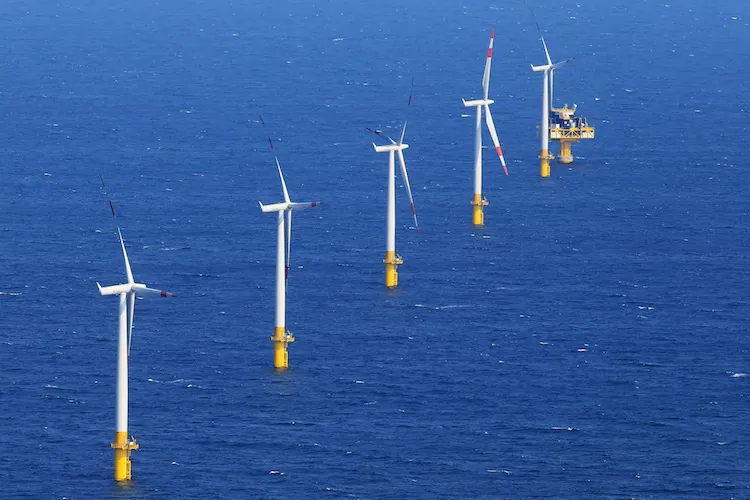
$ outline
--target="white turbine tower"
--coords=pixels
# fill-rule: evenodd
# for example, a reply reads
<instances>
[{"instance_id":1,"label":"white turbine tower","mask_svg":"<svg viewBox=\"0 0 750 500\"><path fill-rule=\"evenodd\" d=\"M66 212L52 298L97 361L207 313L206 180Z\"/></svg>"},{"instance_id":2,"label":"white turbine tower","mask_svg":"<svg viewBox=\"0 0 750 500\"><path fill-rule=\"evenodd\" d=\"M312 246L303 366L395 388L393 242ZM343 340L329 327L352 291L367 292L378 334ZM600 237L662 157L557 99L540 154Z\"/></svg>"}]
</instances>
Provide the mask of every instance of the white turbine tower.
<instances>
[{"instance_id":1,"label":"white turbine tower","mask_svg":"<svg viewBox=\"0 0 750 500\"><path fill-rule=\"evenodd\" d=\"M550 177L550 167L549 163L553 156L549 154L549 110L551 98L550 95L552 91L552 75L555 70L573 60L575 58L570 58L560 62L553 64L550 57L544 38L538 25L537 25L546 56L547 64L538 66L531 65L533 72L544 72L543 94L542 105L541 138L540 167L541 177Z\"/></svg>"},{"instance_id":2,"label":"white turbine tower","mask_svg":"<svg viewBox=\"0 0 750 500\"><path fill-rule=\"evenodd\" d=\"M135 301L136 297L175 297L175 294L156 289L149 288L144 284L135 282L120 229L112 202L109 201L124 259L127 283L103 287L97 281L97 286L101 295L119 295L119 318L117 364L116 421L116 432L115 441L110 445L115 451L114 475L116 481L123 481L131 479L131 451L140 448L133 437L128 438L128 366L132 336Z\"/></svg>"},{"instance_id":3,"label":"white turbine tower","mask_svg":"<svg viewBox=\"0 0 750 500\"><path fill-rule=\"evenodd\" d=\"M488 205L488 201L482 195L482 128L481 121L483 108L485 112L485 120L504 171L507 176L508 172L489 107L495 101L488 98L489 93L490 71L494 40L494 28L491 35L482 82L483 94L483 99L468 101L462 99L464 107L476 107L475 142L474 161L475 165L474 174L474 196L472 202L473 208L473 224L478 225L484 225L484 206Z\"/></svg>"},{"instance_id":4,"label":"white turbine tower","mask_svg":"<svg viewBox=\"0 0 750 500\"><path fill-rule=\"evenodd\" d=\"M268 205L259 204L261 209L264 213L271 212L277 212L277 251L276 274L276 302L274 335L270 338L274 343L274 365L277 370L284 370L288 368L288 343L293 342L294 338L292 334L286 330L285 320L286 314L286 290L290 260L292 212L318 206L323 202L291 202L282 171L270 136L269 143L273 152L283 191L285 202ZM285 225L286 227L286 246L285 243Z\"/></svg>"},{"instance_id":5,"label":"white turbine tower","mask_svg":"<svg viewBox=\"0 0 750 500\"><path fill-rule=\"evenodd\" d=\"M376 152L389 152L388 187L386 242L386 255L384 261L386 268L385 282L387 287L396 287L398 283L398 277L397 266L403 263L403 259L395 251L395 155L398 154L402 179L407 191L414 220L415 230L419 233L417 217L403 152L409 145L403 142L407 123L405 119L400 137L397 142L379 130L368 129L377 135L386 138L391 144L383 146L373 145ZM410 93L409 106L411 102L411 94Z\"/></svg>"}]
</instances>

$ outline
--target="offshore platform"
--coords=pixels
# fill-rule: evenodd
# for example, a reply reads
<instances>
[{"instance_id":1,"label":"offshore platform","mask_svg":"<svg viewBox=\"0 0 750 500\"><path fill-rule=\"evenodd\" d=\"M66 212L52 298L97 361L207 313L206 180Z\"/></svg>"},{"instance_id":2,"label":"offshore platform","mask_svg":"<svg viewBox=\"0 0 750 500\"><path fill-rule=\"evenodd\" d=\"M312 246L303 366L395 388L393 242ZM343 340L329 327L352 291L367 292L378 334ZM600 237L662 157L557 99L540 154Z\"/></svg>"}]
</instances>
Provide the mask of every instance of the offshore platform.
<instances>
[{"instance_id":1,"label":"offshore platform","mask_svg":"<svg viewBox=\"0 0 750 500\"><path fill-rule=\"evenodd\" d=\"M573 157L571 148L571 144L576 143L583 139L594 139L595 133L594 127L589 125L586 117L578 117L574 116L577 108L576 104L570 109L566 103L562 108L551 108L549 116L549 136L551 140L560 142L560 152L558 156L558 162L565 164L573 163Z\"/></svg>"}]
</instances>

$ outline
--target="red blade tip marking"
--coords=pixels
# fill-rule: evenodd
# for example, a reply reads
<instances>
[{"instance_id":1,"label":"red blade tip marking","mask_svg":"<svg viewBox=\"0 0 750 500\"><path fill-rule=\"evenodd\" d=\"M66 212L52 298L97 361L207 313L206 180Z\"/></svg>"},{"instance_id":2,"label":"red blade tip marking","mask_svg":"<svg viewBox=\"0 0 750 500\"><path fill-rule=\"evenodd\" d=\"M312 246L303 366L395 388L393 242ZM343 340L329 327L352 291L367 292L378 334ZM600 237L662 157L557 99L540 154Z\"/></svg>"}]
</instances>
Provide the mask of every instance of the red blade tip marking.
<instances>
[{"instance_id":1,"label":"red blade tip marking","mask_svg":"<svg viewBox=\"0 0 750 500\"><path fill-rule=\"evenodd\" d=\"M491 58L492 56L492 52L493 50L491 46L488 50L487 58Z\"/></svg>"},{"instance_id":2,"label":"red blade tip marking","mask_svg":"<svg viewBox=\"0 0 750 500\"><path fill-rule=\"evenodd\" d=\"M494 38L495 34L494 27L491 31L491 38L495 39Z\"/></svg>"}]
</instances>

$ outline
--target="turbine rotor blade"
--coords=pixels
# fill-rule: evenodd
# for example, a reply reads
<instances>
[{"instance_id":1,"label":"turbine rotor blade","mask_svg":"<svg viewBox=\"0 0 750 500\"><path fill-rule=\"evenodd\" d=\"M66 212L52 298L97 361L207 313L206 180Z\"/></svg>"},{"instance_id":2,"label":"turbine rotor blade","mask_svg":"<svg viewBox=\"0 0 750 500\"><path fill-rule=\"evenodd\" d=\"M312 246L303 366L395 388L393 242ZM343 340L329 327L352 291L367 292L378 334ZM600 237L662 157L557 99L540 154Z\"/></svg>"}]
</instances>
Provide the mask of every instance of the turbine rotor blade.
<instances>
[{"instance_id":1,"label":"turbine rotor blade","mask_svg":"<svg viewBox=\"0 0 750 500\"><path fill-rule=\"evenodd\" d=\"M494 29L492 29L484 72L482 80L482 86L484 94L484 99L488 99L489 89L490 75L491 63L494 41Z\"/></svg>"},{"instance_id":2,"label":"turbine rotor blade","mask_svg":"<svg viewBox=\"0 0 750 500\"><path fill-rule=\"evenodd\" d=\"M123 253L126 271L127 278L129 283L134 283L134 280L131 267L129 261L121 231L113 205L112 201L109 199L109 203L117 231L119 240Z\"/></svg>"},{"instance_id":3,"label":"turbine rotor blade","mask_svg":"<svg viewBox=\"0 0 750 500\"><path fill-rule=\"evenodd\" d=\"M551 65L550 69L551 71L563 66L571 62L576 58L574 57L565 60L557 63L553 65Z\"/></svg>"},{"instance_id":4,"label":"turbine rotor blade","mask_svg":"<svg viewBox=\"0 0 750 500\"><path fill-rule=\"evenodd\" d=\"M313 202L292 202L287 205L286 209L297 210L303 210L315 207L324 203L321 201L315 201Z\"/></svg>"},{"instance_id":5,"label":"turbine rotor blade","mask_svg":"<svg viewBox=\"0 0 750 500\"><path fill-rule=\"evenodd\" d=\"M550 65L552 65L551 59L549 54L548 49L544 38L542 35L541 39L544 49L547 60L547 64Z\"/></svg>"},{"instance_id":6,"label":"turbine rotor blade","mask_svg":"<svg viewBox=\"0 0 750 500\"><path fill-rule=\"evenodd\" d=\"M404 137L407 124L407 122L405 119L403 126L400 138L398 144L399 146L403 144Z\"/></svg>"},{"instance_id":7,"label":"turbine rotor blade","mask_svg":"<svg viewBox=\"0 0 750 500\"><path fill-rule=\"evenodd\" d=\"M288 192L287 188L281 168L279 163L278 158L275 157L277 167L281 181L285 200L288 204L291 201Z\"/></svg>"},{"instance_id":8,"label":"turbine rotor blade","mask_svg":"<svg viewBox=\"0 0 750 500\"><path fill-rule=\"evenodd\" d=\"M270 136L267 136L269 145L274 157L277 168L280 178L282 186L284 196L286 203L290 202L290 199L285 181L275 148L275 147ZM265 128L265 123L262 116L258 116L263 127Z\"/></svg>"},{"instance_id":9,"label":"turbine rotor blade","mask_svg":"<svg viewBox=\"0 0 750 500\"><path fill-rule=\"evenodd\" d=\"M176 294L157 289L149 288L144 285L140 284L136 284L132 289L133 293L138 296L143 296L148 297L148 296L171 297L176 297Z\"/></svg>"},{"instance_id":10,"label":"turbine rotor blade","mask_svg":"<svg viewBox=\"0 0 750 500\"><path fill-rule=\"evenodd\" d=\"M402 178L406 187L415 224L415 228L418 235L419 233L419 229L416 211L414 203L411 189L403 153L403 150L398 150L398 154L401 171Z\"/></svg>"},{"instance_id":11,"label":"turbine rotor blade","mask_svg":"<svg viewBox=\"0 0 750 500\"><path fill-rule=\"evenodd\" d=\"M128 330L127 356L129 361L132 342L132 334L134 318L134 313L135 301L136 297L135 293L132 292L128 294L128 322L127 326Z\"/></svg>"},{"instance_id":12,"label":"turbine rotor blade","mask_svg":"<svg viewBox=\"0 0 750 500\"><path fill-rule=\"evenodd\" d=\"M500 159L505 175L508 175L508 172L506 164L499 141L493 120L490 112L489 105L485 105L485 117L486 123L493 141L497 153Z\"/></svg>"},{"instance_id":13,"label":"turbine rotor blade","mask_svg":"<svg viewBox=\"0 0 750 500\"><path fill-rule=\"evenodd\" d=\"M366 126L366 130L380 137L384 138L388 140L393 144L398 144L392 138L387 135L382 131L378 129L372 129Z\"/></svg>"},{"instance_id":14,"label":"turbine rotor blade","mask_svg":"<svg viewBox=\"0 0 750 500\"><path fill-rule=\"evenodd\" d=\"M270 136L268 136L268 141L271 149L273 153L278 172L280 177L281 182L284 196L286 202L290 202L290 200L287 188L280 165L275 149L274 145Z\"/></svg>"},{"instance_id":15,"label":"turbine rotor blade","mask_svg":"<svg viewBox=\"0 0 750 500\"><path fill-rule=\"evenodd\" d=\"M292 214L293 210L289 210L287 213L287 240L285 276L285 290L288 286L289 273L290 267L291 245L291 236Z\"/></svg>"},{"instance_id":16,"label":"turbine rotor blade","mask_svg":"<svg viewBox=\"0 0 750 500\"><path fill-rule=\"evenodd\" d=\"M552 68L549 73L549 79L550 89L549 100L550 108L552 108L554 102L553 98L554 94L554 68Z\"/></svg>"}]
</instances>

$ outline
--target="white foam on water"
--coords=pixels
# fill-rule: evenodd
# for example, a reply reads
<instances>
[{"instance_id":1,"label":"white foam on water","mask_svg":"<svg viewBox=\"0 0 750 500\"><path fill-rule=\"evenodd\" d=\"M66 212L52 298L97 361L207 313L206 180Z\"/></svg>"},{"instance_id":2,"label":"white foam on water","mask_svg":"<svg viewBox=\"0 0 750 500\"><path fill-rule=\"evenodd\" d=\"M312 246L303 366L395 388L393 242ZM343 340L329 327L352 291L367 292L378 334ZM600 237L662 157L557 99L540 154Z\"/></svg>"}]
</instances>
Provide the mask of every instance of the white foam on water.
<instances>
[{"instance_id":1,"label":"white foam on water","mask_svg":"<svg viewBox=\"0 0 750 500\"><path fill-rule=\"evenodd\" d=\"M461 308L470 307L469 305L461 304L450 304L448 305L440 306L436 306L435 309L439 310L443 310L457 308Z\"/></svg>"}]
</instances>

